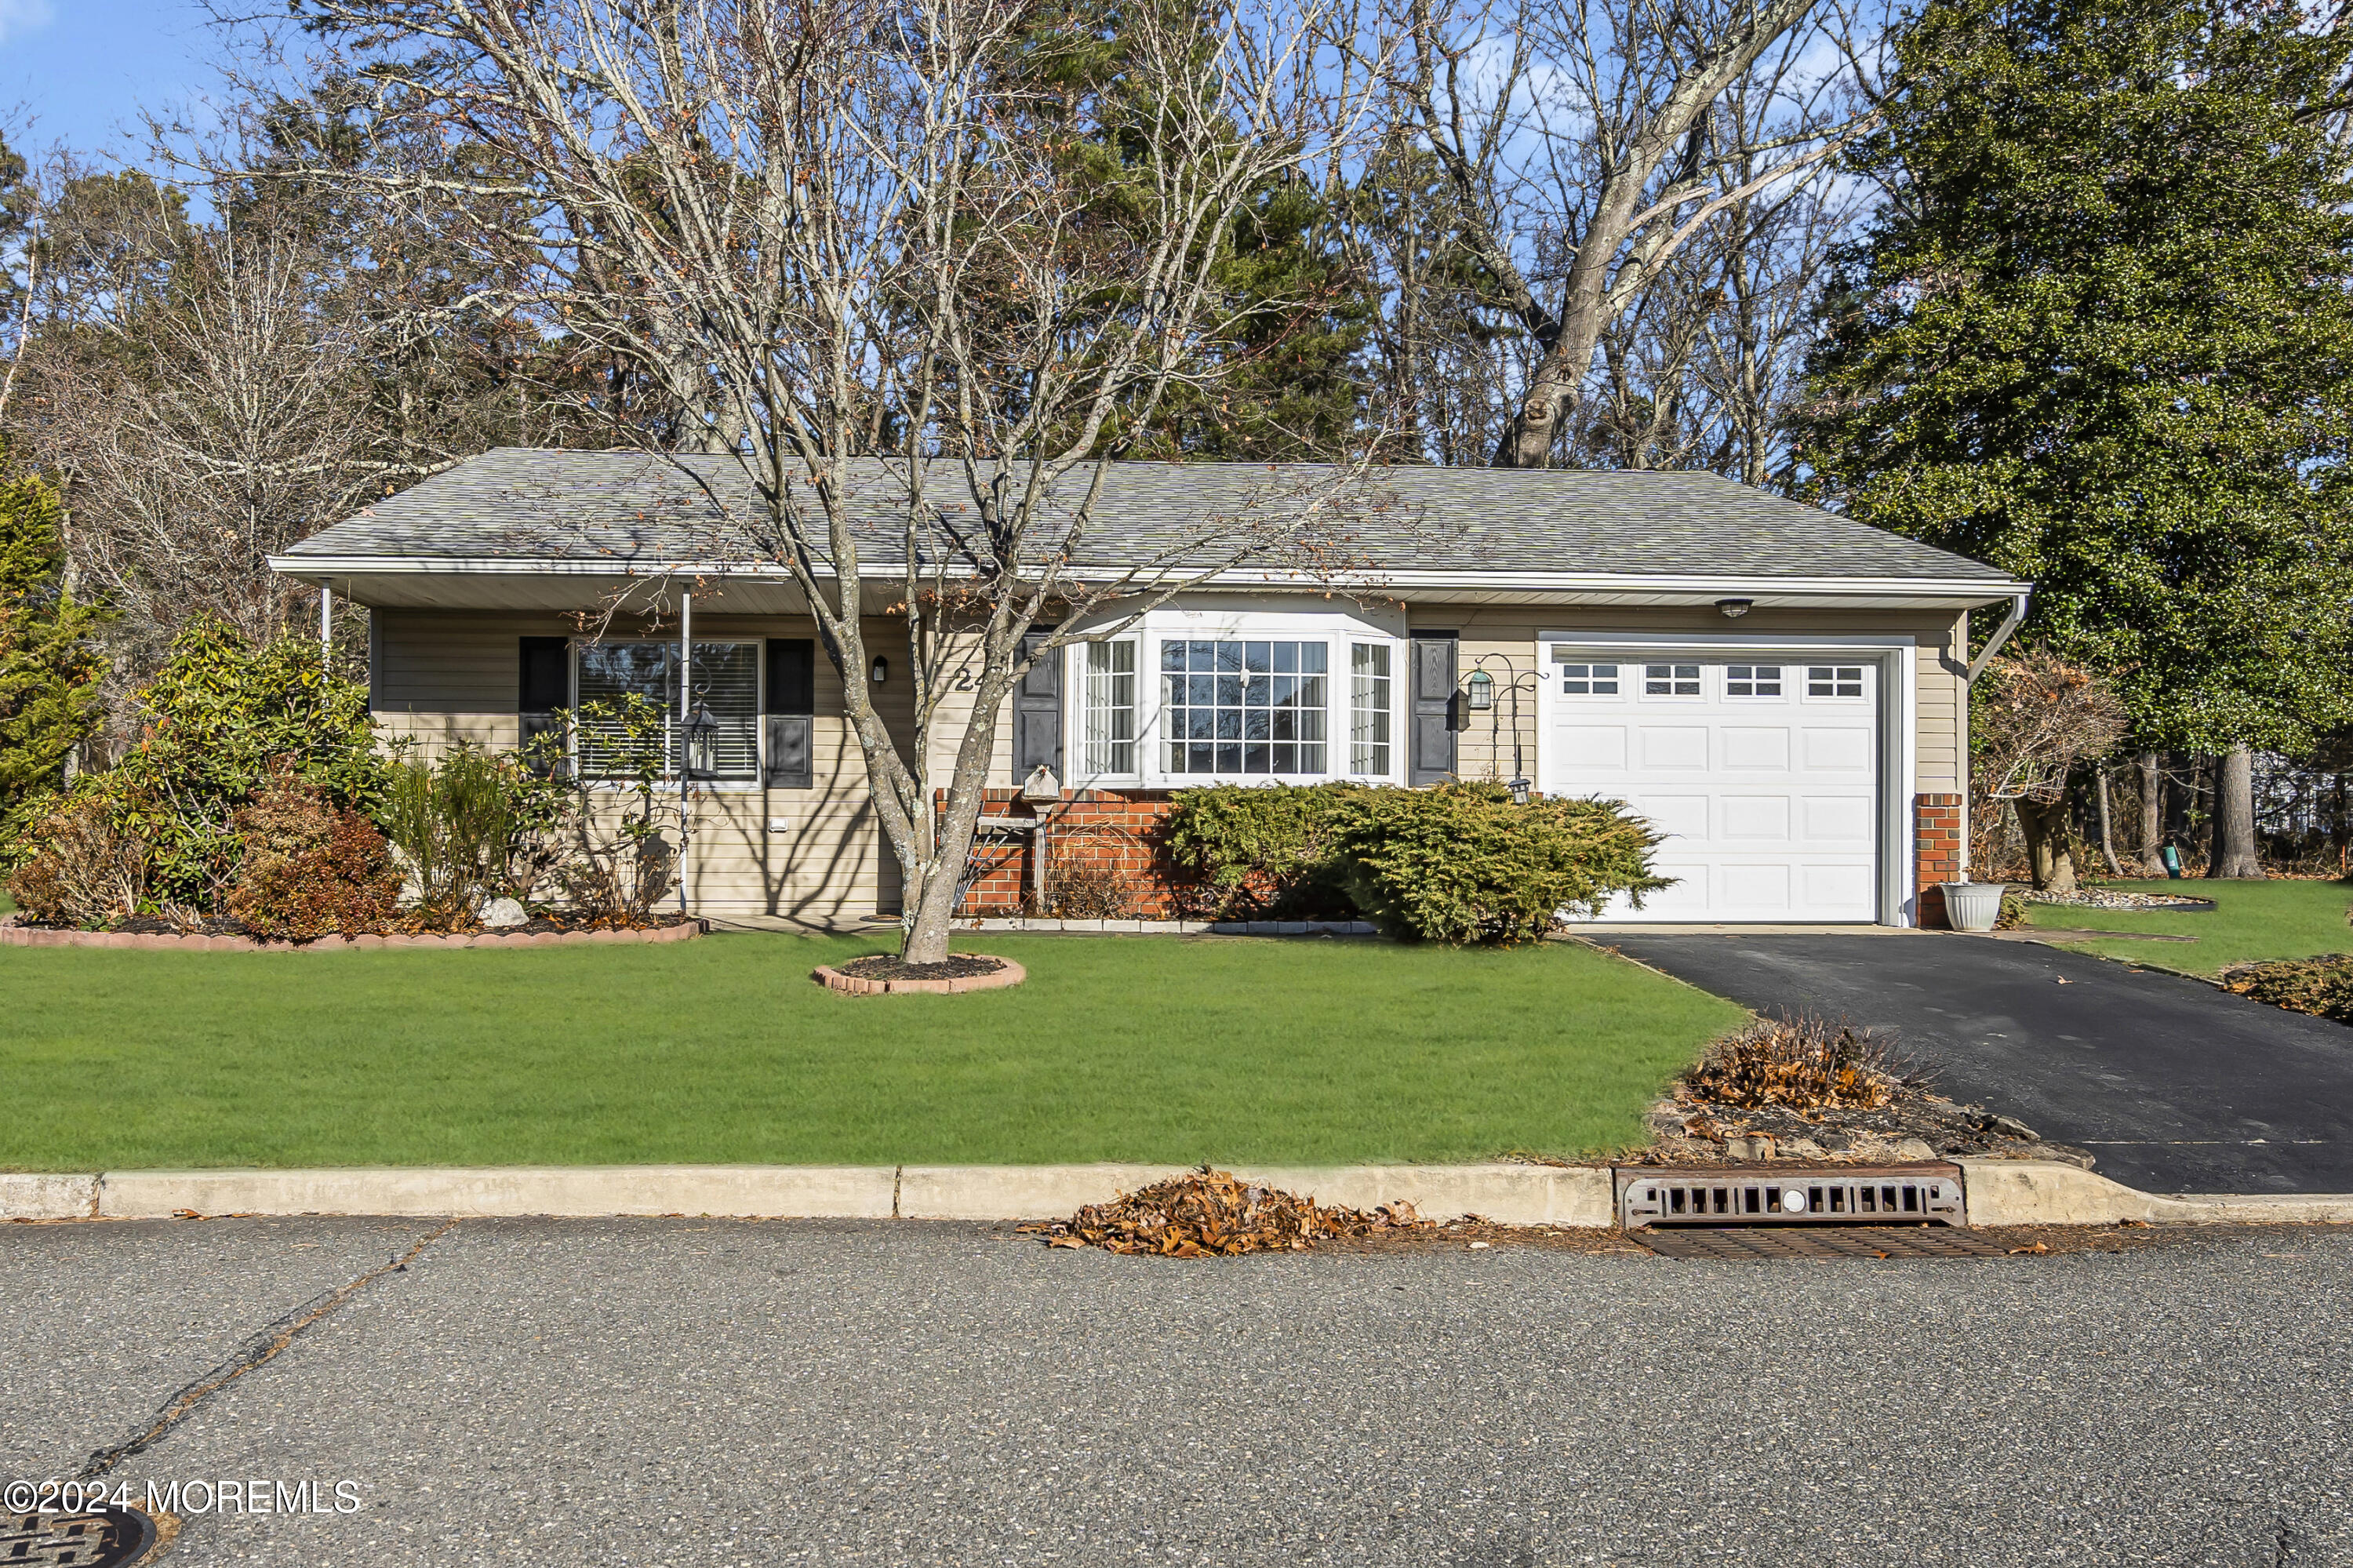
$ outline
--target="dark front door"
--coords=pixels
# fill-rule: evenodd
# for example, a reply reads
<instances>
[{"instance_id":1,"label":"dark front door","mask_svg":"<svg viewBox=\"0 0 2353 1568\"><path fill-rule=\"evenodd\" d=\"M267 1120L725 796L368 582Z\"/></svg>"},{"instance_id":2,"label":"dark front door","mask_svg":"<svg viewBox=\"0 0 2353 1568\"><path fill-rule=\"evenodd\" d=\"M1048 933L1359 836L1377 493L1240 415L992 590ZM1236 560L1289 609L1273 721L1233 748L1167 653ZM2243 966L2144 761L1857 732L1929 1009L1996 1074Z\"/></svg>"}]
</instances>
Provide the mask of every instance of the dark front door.
<instances>
[{"instance_id":1,"label":"dark front door","mask_svg":"<svg viewBox=\"0 0 2353 1568\"><path fill-rule=\"evenodd\" d=\"M1417 787L1436 783L1454 774L1457 767L1459 636L1451 632L1412 633L1412 693L1411 747L1409 782Z\"/></svg>"}]
</instances>

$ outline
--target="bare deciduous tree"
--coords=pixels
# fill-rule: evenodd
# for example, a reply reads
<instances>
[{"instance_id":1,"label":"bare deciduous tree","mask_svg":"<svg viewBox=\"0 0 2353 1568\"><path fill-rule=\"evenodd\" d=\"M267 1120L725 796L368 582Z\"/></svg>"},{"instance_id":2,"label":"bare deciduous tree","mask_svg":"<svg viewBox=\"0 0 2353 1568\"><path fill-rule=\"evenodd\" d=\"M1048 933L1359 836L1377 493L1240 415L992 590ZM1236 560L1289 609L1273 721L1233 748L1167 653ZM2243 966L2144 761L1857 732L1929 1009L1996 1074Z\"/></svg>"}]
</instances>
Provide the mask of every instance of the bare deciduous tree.
<instances>
[{"instance_id":1,"label":"bare deciduous tree","mask_svg":"<svg viewBox=\"0 0 2353 1568\"><path fill-rule=\"evenodd\" d=\"M1640 0L1553 7L1525 0L1482 0L1462 13L1412 0L1402 23L1411 52L1394 81L1400 121L1434 161L1448 190L1451 239L1482 273L1483 306L1512 324L1517 348L1489 459L1497 466L1546 467L1565 457L1603 340L1672 276L1693 242L1715 232L1721 257L1688 291L1713 313L1719 291L1754 288L1762 196L1819 175L1856 122L1839 113L1851 85L1836 14L1812 20L1821 0L1717 0L1668 7ZM1664 361L1645 376L1667 397L1679 394L1700 350L1704 316L1665 309ZM1733 357L1721 341L1706 345L1711 356ZM1734 384L1757 367L1733 365Z\"/></svg>"},{"instance_id":2,"label":"bare deciduous tree","mask_svg":"<svg viewBox=\"0 0 2353 1568\"><path fill-rule=\"evenodd\" d=\"M2082 763L2111 754L2123 741L2128 730L2121 700L2105 677L2038 650L1995 658L1975 683L1972 721L1974 796L1980 808L1998 811L2006 800L2015 810L2024 836L2034 886L2066 893L2076 885L2076 871L2065 832L2071 777Z\"/></svg>"},{"instance_id":3,"label":"bare deciduous tree","mask_svg":"<svg viewBox=\"0 0 2353 1568\"><path fill-rule=\"evenodd\" d=\"M480 196L529 220L468 237L503 263L532 257L532 302L563 329L658 376L691 418L679 444L739 465L743 485L704 485L699 504L726 520L698 549L794 584L837 671L881 827L903 871L907 959L941 959L1003 705L1032 660L1071 642L1077 612L1134 614L1245 560L1335 551L1342 490L1277 496L1160 542L1149 558L1107 573L1084 571L1107 464L1151 429L1174 388L1209 383L1233 319L1214 279L1220 244L1252 192L1317 167L1357 132L1382 58L1326 0L1249 11L1150 6L1122 14L1116 71L1067 86L1040 51L1100 46L1092 32L1059 41L1032 7L1002 0L749 0L630 6L572 0L523 7L456 0L308 0L307 14L355 54L371 57L385 127L406 145L470 143L499 175L454 182L438 156L384 189L391 200ZM893 736L876 702L865 615L902 616L916 708L913 736ZM935 736L954 760L934 769ZM707 471L681 460L681 483Z\"/></svg>"}]
</instances>

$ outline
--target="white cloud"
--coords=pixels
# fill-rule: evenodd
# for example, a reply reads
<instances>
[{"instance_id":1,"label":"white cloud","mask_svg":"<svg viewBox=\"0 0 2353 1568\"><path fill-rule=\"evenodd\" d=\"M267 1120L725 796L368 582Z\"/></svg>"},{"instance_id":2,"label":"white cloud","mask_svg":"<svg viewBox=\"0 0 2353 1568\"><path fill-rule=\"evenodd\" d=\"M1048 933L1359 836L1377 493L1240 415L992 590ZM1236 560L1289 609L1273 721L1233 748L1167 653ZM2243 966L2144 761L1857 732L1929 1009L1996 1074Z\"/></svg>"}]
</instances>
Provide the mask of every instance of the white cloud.
<instances>
[{"instance_id":1,"label":"white cloud","mask_svg":"<svg viewBox=\"0 0 2353 1568\"><path fill-rule=\"evenodd\" d=\"M53 19L54 12L49 0L0 0L0 43L5 43L13 36L27 33L45 26Z\"/></svg>"}]
</instances>

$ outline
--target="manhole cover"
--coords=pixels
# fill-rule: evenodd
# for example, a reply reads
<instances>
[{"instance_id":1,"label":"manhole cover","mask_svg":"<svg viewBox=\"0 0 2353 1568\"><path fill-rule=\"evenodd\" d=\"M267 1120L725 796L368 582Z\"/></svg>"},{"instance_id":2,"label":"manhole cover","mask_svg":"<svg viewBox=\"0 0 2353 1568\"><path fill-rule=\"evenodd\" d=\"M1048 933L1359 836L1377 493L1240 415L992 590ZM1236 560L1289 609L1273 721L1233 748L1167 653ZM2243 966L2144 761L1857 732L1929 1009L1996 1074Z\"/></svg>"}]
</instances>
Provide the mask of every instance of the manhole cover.
<instances>
[{"instance_id":1,"label":"manhole cover","mask_svg":"<svg viewBox=\"0 0 2353 1568\"><path fill-rule=\"evenodd\" d=\"M1941 1226L1890 1227L1864 1226L1743 1226L1726 1227L1647 1227L1629 1233L1630 1237L1658 1254L1676 1258L1737 1259L1784 1257L1837 1257L1920 1258L2008 1255L2009 1249L1972 1231Z\"/></svg>"},{"instance_id":2,"label":"manhole cover","mask_svg":"<svg viewBox=\"0 0 2353 1568\"><path fill-rule=\"evenodd\" d=\"M0 1565L69 1565L73 1568L126 1568L149 1561L162 1536L155 1520L138 1509L125 1507L72 1512L0 1513Z\"/></svg>"}]
</instances>

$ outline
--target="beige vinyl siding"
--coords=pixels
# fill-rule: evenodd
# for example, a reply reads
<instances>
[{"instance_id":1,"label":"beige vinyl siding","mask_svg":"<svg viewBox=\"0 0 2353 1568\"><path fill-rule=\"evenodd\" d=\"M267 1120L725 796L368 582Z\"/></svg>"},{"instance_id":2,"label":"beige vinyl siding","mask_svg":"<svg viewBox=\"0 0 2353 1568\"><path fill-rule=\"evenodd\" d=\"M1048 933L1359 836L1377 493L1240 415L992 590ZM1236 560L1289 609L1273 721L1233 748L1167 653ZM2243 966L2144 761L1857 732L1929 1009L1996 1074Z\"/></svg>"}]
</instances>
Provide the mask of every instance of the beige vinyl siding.
<instances>
[{"instance_id":1,"label":"beige vinyl siding","mask_svg":"<svg viewBox=\"0 0 2353 1568\"><path fill-rule=\"evenodd\" d=\"M899 868L879 828L866 786L864 758L843 713L841 680L820 648L816 662L811 789L735 787L699 790L693 801L693 842L687 872L693 906L712 915L774 915L818 925L853 924L896 909L902 893ZM427 758L459 739L507 749L519 741L519 638L570 635L572 625L562 616L377 610L372 652L372 701L384 736L415 741ZM892 676L878 694L878 707L903 747L913 729L913 684L905 677L902 623L876 619L864 627L871 651L892 660ZM696 618L697 641L815 637L814 623L805 619L716 616Z\"/></svg>"}]
</instances>

